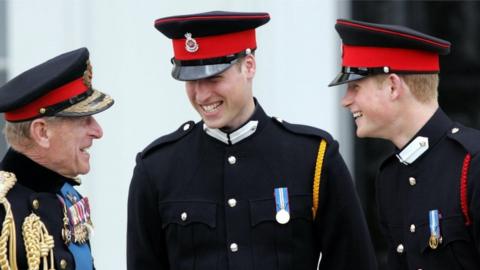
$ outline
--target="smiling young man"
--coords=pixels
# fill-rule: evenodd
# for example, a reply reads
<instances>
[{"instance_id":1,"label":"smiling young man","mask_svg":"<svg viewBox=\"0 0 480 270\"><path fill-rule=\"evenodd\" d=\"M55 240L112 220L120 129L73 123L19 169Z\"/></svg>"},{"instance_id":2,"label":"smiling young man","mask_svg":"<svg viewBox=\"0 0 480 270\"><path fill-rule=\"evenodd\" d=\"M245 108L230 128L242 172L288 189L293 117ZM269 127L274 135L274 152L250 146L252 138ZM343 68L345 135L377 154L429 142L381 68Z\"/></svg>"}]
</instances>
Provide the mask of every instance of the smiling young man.
<instances>
[{"instance_id":1,"label":"smiling young man","mask_svg":"<svg viewBox=\"0 0 480 270\"><path fill-rule=\"evenodd\" d=\"M186 91L192 105L200 115L205 125L210 128L235 130L248 120L253 113L255 109L252 90L252 82L255 72L255 57L251 54L241 59L237 63L233 64L237 68L229 68L223 72L208 78L191 81L186 81Z\"/></svg>"},{"instance_id":2,"label":"smiling young man","mask_svg":"<svg viewBox=\"0 0 480 270\"><path fill-rule=\"evenodd\" d=\"M202 119L198 124L191 121L184 124L176 131L155 141L138 155L129 193L127 247L127 269L240 269L244 270L257 269L316 269L321 253L320 269L376 269L375 260L368 231L349 173L338 151L338 144L328 133L311 127L291 124L268 116L253 95L252 84L256 71L256 60L253 53L256 49L255 28L266 23L270 18L267 13L210 12L157 19L155 23L157 29L173 40L174 52L172 77L185 82L187 97Z\"/></svg>"},{"instance_id":3,"label":"smiling young man","mask_svg":"<svg viewBox=\"0 0 480 270\"><path fill-rule=\"evenodd\" d=\"M102 137L103 131L92 115L107 109L113 105L113 99L91 87L92 72L89 60L89 52L85 47L60 55L24 72L0 87L0 111L5 113L6 124L4 131L6 139L11 147L7 152L0 164L0 201L3 205L0 210L0 218L3 222L0 249L0 265L2 269L74 269L89 270L94 269L89 240L92 228L88 198L82 196L72 187L81 184L78 176L90 172L90 155L88 151L94 140Z\"/></svg>"},{"instance_id":4,"label":"smiling young man","mask_svg":"<svg viewBox=\"0 0 480 270\"><path fill-rule=\"evenodd\" d=\"M340 103L351 112L357 127L356 133L358 137L382 138L391 141L397 149L381 164L376 184L377 196L381 225L389 245L388 254L388 269L480 269L480 132L451 121L438 105L439 55L450 52L450 43L402 26L377 24L348 20L337 20L336 28L343 42L342 71L330 85L347 84L347 91Z\"/></svg>"}]
</instances>

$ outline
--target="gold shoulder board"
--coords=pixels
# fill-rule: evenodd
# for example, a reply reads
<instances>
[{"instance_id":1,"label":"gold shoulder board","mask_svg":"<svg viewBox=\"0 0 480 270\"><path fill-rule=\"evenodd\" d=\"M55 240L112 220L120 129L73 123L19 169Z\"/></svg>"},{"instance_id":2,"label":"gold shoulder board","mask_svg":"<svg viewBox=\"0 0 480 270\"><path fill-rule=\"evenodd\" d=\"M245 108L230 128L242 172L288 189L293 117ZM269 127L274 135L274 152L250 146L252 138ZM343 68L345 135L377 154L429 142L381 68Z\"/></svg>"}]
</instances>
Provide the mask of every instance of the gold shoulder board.
<instances>
[{"instance_id":1,"label":"gold shoulder board","mask_svg":"<svg viewBox=\"0 0 480 270\"><path fill-rule=\"evenodd\" d=\"M16 177L13 173L4 171L0 171L0 202L4 207L6 214L2 226L0 237L0 269L8 269L17 270L16 253L16 235L14 218L12 213L10 204L6 197L9 190L15 185L16 181ZM8 251L8 259L7 256L7 249Z\"/></svg>"}]
</instances>

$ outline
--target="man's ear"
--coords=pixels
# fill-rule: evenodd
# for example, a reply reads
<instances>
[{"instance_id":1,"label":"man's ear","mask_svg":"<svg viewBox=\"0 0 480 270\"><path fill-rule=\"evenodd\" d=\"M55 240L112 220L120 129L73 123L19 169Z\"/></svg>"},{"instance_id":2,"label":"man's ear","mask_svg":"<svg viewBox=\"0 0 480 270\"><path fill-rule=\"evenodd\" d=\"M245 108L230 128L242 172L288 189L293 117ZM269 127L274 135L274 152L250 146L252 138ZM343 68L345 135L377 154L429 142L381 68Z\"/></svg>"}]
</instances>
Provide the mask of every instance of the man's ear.
<instances>
[{"instance_id":1,"label":"man's ear","mask_svg":"<svg viewBox=\"0 0 480 270\"><path fill-rule=\"evenodd\" d=\"M246 56L245 57L243 60L243 64L245 69L247 73L247 77L251 80L254 76L256 71L256 65L255 56L252 54L250 54Z\"/></svg>"},{"instance_id":2,"label":"man's ear","mask_svg":"<svg viewBox=\"0 0 480 270\"><path fill-rule=\"evenodd\" d=\"M388 84L389 90L389 94L391 99L394 100L401 98L405 93L406 89L405 90L405 85L403 82L402 78L396 74L393 73L388 75L388 77L386 81Z\"/></svg>"},{"instance_id":3,"label":"man's ear","mask_svg":"<svg viewBox=\"0 0 480 270\"><path fill-rule=\"evenodd\" d=\"M30 135L32 140L41 147L46 148L50 147L50 141L51 133L49 130L48 123L43 118L39 118L34 120L33 120L30 126Z\"/></svg>"}]
</instances>

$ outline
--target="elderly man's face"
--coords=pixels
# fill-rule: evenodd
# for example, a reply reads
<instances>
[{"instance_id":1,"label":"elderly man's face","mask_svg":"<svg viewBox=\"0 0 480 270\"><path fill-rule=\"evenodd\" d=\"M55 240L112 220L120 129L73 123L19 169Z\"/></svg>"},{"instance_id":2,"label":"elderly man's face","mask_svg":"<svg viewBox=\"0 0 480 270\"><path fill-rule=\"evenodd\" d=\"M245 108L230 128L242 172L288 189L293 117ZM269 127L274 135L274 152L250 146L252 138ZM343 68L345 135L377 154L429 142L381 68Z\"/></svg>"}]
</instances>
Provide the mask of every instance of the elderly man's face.
<instances>
[{"instance_id":1,"label":"elderly man's face","mask_svg":"<svg viewBox=\"0 0 480 270\"><path fill-rule=\"evenodd\" d=\"M62 175L70 177L74 177L78 175L88 173L90 169L89 161L90 157L88 150L92 145L94 139L98 139L102 137L103 133L102 129L95 119L91 116L86 116L82 117L64 117L57 120L49 127L51 134L50 146L48 151L47 158L53 170Z\"/></svg>"}]
</instances>

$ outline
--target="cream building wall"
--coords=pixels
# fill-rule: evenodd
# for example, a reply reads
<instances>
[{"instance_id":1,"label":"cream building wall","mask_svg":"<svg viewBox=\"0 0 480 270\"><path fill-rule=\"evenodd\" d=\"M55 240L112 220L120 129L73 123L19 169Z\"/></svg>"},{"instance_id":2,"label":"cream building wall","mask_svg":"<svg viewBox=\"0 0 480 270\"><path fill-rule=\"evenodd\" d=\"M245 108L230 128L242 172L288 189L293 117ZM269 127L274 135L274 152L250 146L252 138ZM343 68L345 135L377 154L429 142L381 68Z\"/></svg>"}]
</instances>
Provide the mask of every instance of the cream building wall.
<instances>
[{"instance_id":1,"label":"cream building wall","mask_svg":"<svg viewBox=\"0 0 480 270\"><path fill-rule=\"evenodd\" d=\"M116 104L109 110L96 117L104 129L104 138L95 142L91 150L92 172L83 178L82 192L90 197L96 233L91 242L97 269L125 269L126 246L127 194L136 154L157 137L175 130L185 121L199 119L187 100L183 83L175 81L170 77L172 50L170 41L154 29L153 21L160 17L216 10L247 11L263 11L271 13L271 21L257 30L257 72L253 92L269 115L278 116L290 122L308 124L330 131L341 142L341 152L351 161L349 122L345 120L347 114L339 106L340 89L326 87L338 71L339 41L333 27L340 10L336 0L262 0L224 1L218 0L184 1L148 0L131 1L123 0L110 1L104 0L0 0L7 2L7 65L10 78L29 68L58 54L84 46L89 48L94 72L93 83L95 87L112 95Z\"/></svg>"}]
</instances>

